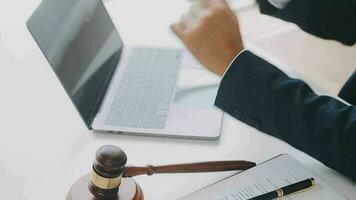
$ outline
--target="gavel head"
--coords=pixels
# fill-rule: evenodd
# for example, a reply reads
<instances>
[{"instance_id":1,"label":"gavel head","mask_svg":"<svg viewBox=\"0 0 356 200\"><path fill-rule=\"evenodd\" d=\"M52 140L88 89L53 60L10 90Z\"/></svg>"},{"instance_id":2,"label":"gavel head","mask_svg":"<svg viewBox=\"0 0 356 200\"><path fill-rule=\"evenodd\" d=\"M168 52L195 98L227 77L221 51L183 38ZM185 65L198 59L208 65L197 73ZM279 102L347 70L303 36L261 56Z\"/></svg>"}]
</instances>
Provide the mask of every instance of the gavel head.
<instances>
[{"instance_id":1,"label":"gavel head","mask_svg":"<svg viewBox=\"0 0 356 200\"><path fill-rule=\"evenodd\" d=\"M121 181L122 175L125 169L125 166L127 161L127 157L124 151L118 147L111 145L107 145L102 147L97 151L93 165L93 168L90 176L89 187L90 192L98 199L116 199Z\"/></svg>"}]
</instances>

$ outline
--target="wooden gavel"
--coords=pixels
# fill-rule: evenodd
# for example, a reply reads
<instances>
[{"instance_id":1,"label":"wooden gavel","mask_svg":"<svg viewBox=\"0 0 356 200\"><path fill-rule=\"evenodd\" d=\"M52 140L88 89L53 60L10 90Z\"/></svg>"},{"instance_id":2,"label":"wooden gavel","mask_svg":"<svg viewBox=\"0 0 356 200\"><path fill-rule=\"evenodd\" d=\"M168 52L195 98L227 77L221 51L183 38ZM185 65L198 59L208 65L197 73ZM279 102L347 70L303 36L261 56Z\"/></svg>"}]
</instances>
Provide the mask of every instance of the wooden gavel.
<instances>
[{"instance_id":1,"label":"wooden gavel","mask_svg":"<svg viewBox=\"0 0 356 200\"><path fill-rule=\"evenodd\" d=\"M221 161L211 162L193 163L158 166L148 165L144 167L126 166L127 157L124 151L117 147L112 145L107 145L102 147L97 151L91 174L89 174L79 179L73 186L67 195L66 200L143 200L144 196L141 188L131 177L145 174L150 176L154 174L165 173L187 173L210 172L244 170L254 167L256 164L252 162L244 161Z\"/></svg>"}]
</instances>

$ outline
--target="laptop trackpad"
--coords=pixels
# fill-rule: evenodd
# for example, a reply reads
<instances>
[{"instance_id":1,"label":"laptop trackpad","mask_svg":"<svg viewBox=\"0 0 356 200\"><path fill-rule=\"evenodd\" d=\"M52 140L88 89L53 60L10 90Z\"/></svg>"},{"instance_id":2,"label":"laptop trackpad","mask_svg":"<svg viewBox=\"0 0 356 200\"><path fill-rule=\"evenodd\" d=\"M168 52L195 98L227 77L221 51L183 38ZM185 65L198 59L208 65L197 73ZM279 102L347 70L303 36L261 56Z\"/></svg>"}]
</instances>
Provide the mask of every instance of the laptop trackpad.
<instances>
[{"instance_id":1,"label":"laptop trackpad","mask_svg":"<svg viewBox=\"0 0 356 200\"><path fill-rule=\"evenodd\" d=\"M181 87L177 88L175 96L173 103L184 107L205 108L209 108L213 107L219 86L219 85L214 83L210 83L210 84L195 86L197 87Z\"/></svg>"},{"instance_id":2,"label":"laptop trackpad","mask_svg":"<svg viewBox=\"0 0 356 200\"><path fill-rule=\"evenodd\" d=\"M220 79L205 70L197 69L185 69L183 68L180 75L174 99L170 109L170 113L166 125L165 131L169 132L173 131L177 135L186 135L194 137L210 138L212 139L216 138L220 135L222 120L222 111L215 107L214 104L220 81Z\"/></svg>"}]
</instances>

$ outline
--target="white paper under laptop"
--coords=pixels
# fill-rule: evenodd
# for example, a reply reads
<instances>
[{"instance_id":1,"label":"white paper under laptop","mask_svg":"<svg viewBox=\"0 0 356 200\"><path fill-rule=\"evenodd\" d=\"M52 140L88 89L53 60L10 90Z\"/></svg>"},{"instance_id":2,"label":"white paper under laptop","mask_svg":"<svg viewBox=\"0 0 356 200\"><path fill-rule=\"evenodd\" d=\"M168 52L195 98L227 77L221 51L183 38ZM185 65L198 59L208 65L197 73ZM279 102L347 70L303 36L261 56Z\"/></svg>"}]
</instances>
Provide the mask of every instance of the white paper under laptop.
<instances>
[{"instance_id":1,"label":"white paper under laptop","mask_svg":"<svg viewBox=\"0 0 356 200\"><path fill-rule=\"evenodd\" d=\"M220 135L222 118L222 112L213 106L218 87L218 84L212 85L207 82L203 85L184 87L178 87L186 75L183 68L185 56L182 49L163 47L131 46L124 44L106 9L101 0L43 0L27 23L28 28L44 54L89 129L93 129L100 132L115 132L131 134L161 135L163 136L214 139ZM202 70L196 70L190 73L195 74L190 83L197 79L203 79L208 73ZM141 33L144 38L145 33Z\"/></svg>"},{"instance_id":2,"label":"white paper under laptop","mask_svg":"<svg viewBox=\"0 0 356 200\"><path fill-rule=\"evenodd\" d=\"M314 178L316 181L316 185L307 191L281 198L281 199L296 200L347 200L333 190L333 189L320 179L311 173L302 165L297 161L288 155L284 154L267 161L252 168L200 190L181 199L182 200L245 200L274 190L309 178Z\"/></svg>"}]
</instances>

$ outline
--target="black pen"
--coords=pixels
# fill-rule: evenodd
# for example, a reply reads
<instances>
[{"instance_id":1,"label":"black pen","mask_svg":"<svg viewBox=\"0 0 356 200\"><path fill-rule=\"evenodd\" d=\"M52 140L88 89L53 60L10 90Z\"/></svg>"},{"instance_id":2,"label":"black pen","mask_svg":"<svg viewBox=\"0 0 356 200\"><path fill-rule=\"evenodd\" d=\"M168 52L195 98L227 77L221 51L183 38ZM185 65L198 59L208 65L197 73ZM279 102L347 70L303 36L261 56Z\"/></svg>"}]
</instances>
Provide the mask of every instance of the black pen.
<instances>
[{"instance_id":1,"label":"black pen","mask_svg":"<svg viewBox=\"0 0 356 200\"><path fill-rule=\"evenodd\" d=\"M304 180L281 188L280 188L271 192L266 193L259 196L254 197L249 199L250 200L271 200L277 198L278 198L291 194L304 191L305 190L311 188L314 184L315 186L315 182L314 178L311 178Z\"/></svg>"}]
</instances>

